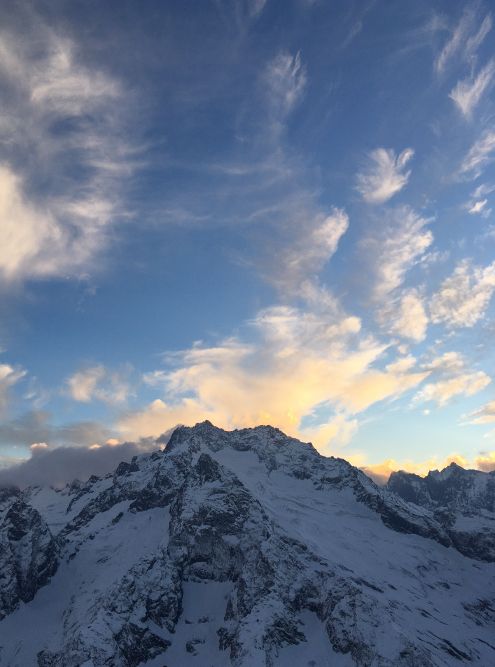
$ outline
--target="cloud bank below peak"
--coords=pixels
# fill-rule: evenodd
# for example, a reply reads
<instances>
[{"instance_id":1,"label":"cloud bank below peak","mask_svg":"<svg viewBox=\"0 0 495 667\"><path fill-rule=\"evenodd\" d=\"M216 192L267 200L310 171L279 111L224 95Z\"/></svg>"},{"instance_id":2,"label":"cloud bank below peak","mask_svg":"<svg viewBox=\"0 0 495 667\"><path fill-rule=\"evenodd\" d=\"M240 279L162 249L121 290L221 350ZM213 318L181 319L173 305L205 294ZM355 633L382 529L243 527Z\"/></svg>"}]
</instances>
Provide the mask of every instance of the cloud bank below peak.
<instances>
[{"instance_id":1,"label":"cloud bank below peak","mask_svg":"<svg viewBox=\"0 0 495 667\"><path fill-rule=\"evenodd\" d=\"M31 450L31 455L29 459L0 470L0 487L18 487L22 489L31 486L51 486L59 488L71 483L75 480L86 481L93 475L102 476L114 471L121 461L130 462L133 456L161 449L166 441L163 437L159 444L153 439L142 439L137 442L127 442L120 444L108 444L97 447L73 447L63 446L56 448L51 448L43 443L32 445Z\"/></svg>"}]
</instances>

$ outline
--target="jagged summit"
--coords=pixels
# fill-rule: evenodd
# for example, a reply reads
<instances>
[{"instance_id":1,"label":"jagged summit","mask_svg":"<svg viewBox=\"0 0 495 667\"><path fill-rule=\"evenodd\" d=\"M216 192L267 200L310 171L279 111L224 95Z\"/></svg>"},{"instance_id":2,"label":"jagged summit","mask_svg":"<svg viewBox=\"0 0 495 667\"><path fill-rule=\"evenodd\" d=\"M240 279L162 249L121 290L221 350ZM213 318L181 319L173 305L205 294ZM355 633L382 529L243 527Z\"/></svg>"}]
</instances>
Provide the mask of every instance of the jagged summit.
<instances>
[{"instance_id":1,"label":"jagged summit","mask_svg":"<svg viewBox=\"0 0 495 667\"><path fill-rule=\"evenodd\" d=\"M399 473L382 489L345 460L323 457L308 443L302 443L269 426L227 432L205 422L176 430L164 450L138 456L110 474L58 490L37 488L3 491L0 500L0 555L3 578L0 582L0 665L12 667L167 667L200 665L204 667L284 667L288 664L316 667L437 667L465 662L485 667L493 662L495 540L487 527L493 516L485 497L494 476L455 470L445 477L418 478ZM442 502L431 492L433 482L446 490ZM463 512L470 497L470 516ZM480 506L471 499L484 497ZM415 492L414 501L404 497Z\"/></svg>"}]
</instances>

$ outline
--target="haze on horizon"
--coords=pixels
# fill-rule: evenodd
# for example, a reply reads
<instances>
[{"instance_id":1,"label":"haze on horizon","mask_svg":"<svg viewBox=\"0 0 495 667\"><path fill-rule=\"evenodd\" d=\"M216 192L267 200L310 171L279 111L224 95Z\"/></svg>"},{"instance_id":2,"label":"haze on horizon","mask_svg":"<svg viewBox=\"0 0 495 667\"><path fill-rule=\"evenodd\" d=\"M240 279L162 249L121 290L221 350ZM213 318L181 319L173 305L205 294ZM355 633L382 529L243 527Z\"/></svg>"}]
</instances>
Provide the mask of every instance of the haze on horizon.
<instances>
[{"instance_id":1,"label":"haze on horizon","mask_svg":"<svg viewBox=\"0 0 495 667\"><path fill-rule=\"evenodd\" d=\"M423 474L453 462L486 471L495 469L494 319L495 59L493 15L487 2L427 1L228 0L125 3L51 0L38 2L5 0L0 9L0 308L0 468L37 463L60 447L56 459L87 476L92 465L156 447L156 438L176 427L208 420L226 430L270 424L303 441L311 441L322 454L342 457L381 479L398 468Z\"/></svg>"}]
</instances>

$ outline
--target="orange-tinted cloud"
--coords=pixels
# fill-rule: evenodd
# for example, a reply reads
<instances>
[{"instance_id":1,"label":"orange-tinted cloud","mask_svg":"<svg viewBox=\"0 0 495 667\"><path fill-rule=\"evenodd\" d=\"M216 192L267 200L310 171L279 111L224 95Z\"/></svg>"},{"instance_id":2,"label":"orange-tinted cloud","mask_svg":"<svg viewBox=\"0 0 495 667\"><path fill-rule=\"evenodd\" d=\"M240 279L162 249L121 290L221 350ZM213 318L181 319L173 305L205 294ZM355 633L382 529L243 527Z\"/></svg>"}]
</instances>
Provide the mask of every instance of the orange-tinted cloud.
<instances>
[{"instance_id":1,"label":"orange-tinted cloud","mask_svg":"<svg viewBox=\"0 0 495 667\"><path fill-rule=\"evenodd\" d=\"M435 458L421 463L415 464L410 460L403 462L398 462L393 459L386 460L379 464L374 465L362 466L360 469L380 485L386 484L392 472L396 472L400 470L418 475L423 477L427 475L429 471L436 470L441 470L448 466L453 462L462 467L468 467L469 463L463 456L453 453L440 463Z\"/></svg>"},{"instance_id":2,"label":"orange-tinted cloud","mask_svg":"<svg viewBox=\"0 0 495 667\"><path fill-rule=\"evenodd\" d=\"M329 324L326 316L307 314L284 306L262 311L253 323L259 338L256 344L246 344L231 338L216 347L206 348L196 346L174 357L177 368L169 372L158 371L145 377L147 383L163 387L164 397L155 401L143 411L127 414L120 423L120 428L125 437L157 435L178 423L190 424L207 419L221 427L232 428L252 427L261 424L271 424L294 436L311 440L323 452L331 438L344 442L356 426L353 416L380 400L396 397L420 382L429 374L428 370L413 371L416 359L409 357L380 370L374 365L387 348L371 337L358 339L361 323L357 317L338 316ZM334 416L327 422L312 428L301 428L301 420L306 416L311 416L317 407L326 407Z\"/></svg>"},{"instance_id":3,"label":"orange-tinted cloud","mask_svg":"<svg viewBox=\"0 0 495 667\"><path fill-rule=\"evenodd\" d=\"M481 456L475 459L475 462L479 470L486 472L490 472L495 470L495 452L491 452L485 456Z\"/></svg>"}]
</instances>

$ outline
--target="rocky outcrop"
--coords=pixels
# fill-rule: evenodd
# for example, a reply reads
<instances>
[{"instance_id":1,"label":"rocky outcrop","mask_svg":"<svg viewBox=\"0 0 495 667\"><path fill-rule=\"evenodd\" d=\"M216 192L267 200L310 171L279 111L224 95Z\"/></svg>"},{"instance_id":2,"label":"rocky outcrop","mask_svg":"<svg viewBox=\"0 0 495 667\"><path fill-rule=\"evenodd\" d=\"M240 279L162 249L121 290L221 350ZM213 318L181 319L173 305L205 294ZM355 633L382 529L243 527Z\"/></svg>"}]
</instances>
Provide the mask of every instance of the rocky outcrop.
<instances>
[{"instance_id":1,"label":"rocky outcrop","mask_svg":"<svg viewBox=\"0 0 495 667\"><path fill-rule=\"evenodd\" d=\"M0 491L0 620L17 608L21 601L26 603L32 600L39 589L47 584L56 571L58 564L56 543L46 523L38 512L27 504L18 490L12 489Z\"/></svg>"},{"instance_id":2,"label":"rocky outcrop","mask_svg":"<svg viewBox=\"0 0 495 667\"><path fill-rule=\"evenodd\" d=\"M402 471L392 473L389 481L385 488L406 500L409 504L429 510L451 540L452 545L463 554L474 559L489 562L495 562L495 471L489 473L473 470L466 470L452 462L450 466L441 471L432 471L424 478Z\"/></svg>"}]
</instances>

